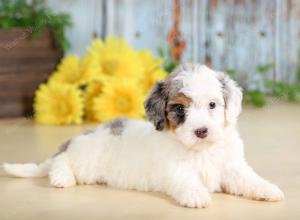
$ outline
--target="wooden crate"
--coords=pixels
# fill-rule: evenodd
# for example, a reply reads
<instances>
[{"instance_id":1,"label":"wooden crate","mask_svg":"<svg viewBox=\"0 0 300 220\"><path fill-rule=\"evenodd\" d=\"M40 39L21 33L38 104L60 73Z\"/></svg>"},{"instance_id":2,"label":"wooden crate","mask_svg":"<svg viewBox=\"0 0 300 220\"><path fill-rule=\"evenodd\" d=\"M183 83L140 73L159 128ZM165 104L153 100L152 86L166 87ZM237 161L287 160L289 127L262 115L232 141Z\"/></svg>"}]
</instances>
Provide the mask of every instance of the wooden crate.
<instances>
[{"instance_id":1,"label":"wooden crate","mask_svg":"<svg viewBox=\"0 0 300 220\"><path fill-rule=\"evenodd\" d=\"M0 117L30 116L33 113L32 108L34 93L40 84L45 81L54 69L64 53L57 47L49 30L44 31L39 37L32 37L32 30L24 28L14 28L16 29L4 30L0 30Z\"/></svg>"}]
</instances>

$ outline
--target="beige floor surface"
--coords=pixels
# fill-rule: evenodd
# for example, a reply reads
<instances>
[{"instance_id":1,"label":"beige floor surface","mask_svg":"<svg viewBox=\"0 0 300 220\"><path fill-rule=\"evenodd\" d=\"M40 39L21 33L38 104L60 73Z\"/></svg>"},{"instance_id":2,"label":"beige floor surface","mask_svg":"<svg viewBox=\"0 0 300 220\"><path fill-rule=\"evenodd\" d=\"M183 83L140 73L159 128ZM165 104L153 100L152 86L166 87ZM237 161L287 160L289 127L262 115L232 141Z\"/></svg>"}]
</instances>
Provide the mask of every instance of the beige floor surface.
<instances>
[{"instance_id":1,"label":"beige floor surface","mask_svg":"<svg viewBox=\"0 0 300 220\"><path fill-rule=\"evenodd\" d=\"M204 209L192 209L179 207L173 200L159 193L148 193L115 189L104 186L81 186L65 189L57 189L50 186L46 178L42 179L21 179L8 177L0 168L0 219L46 219L98 219L179 219L300 219L300 105L279 102L274 102L264 109L256 109L249 107L245 108L240 118L239 127L246 146L246 155L249 162L259 174L276 183L282 188L286 196L286 201L277 203L259 202L222 194L213 194L211 207ZM29 119L1 119L0 124L0 163L6 161L13 162L40 161L55 152L57 147L60 143L73 135L77 134L89 127L94 127L95 125L57 127L36 125Z\"/></svg>"}]
</instances>

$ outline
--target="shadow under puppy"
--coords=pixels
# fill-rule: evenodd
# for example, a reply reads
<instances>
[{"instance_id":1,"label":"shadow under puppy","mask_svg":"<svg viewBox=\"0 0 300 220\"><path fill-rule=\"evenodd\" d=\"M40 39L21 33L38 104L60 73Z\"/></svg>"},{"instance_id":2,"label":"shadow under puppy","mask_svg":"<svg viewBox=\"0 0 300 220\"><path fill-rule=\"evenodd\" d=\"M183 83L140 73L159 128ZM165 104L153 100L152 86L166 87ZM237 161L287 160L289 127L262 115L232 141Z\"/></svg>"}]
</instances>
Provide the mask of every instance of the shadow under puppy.
<instances>
[{"instance_id":1,"label":"shadow under puppy","mask_svg":"<svg viewBox=\"0 0 300 220\"><path fill-rule=\"evenodd\" d=\"M78 184L105 184L120 188L144 191L157 191L165 193L174 198L180 205L190 207L205 207L211 203L210 192L224 192L257 200L278 201L284 198L282 191L275 185L258 176L246 162L244 156L243 143L236 129L236 121L241 110L242 94L241 89L224 73L214 71L203 65L195 64L184 64L176 68L165 81L158 82L151 91L145 103L145 107L149 122L119 118L100 126L96 129L74 137L63 145L58 153L39 165L33 164L4 164L4 169L10 174L21 177L39 177L48 176L52 185L56 187L69 187Z\"/></svg>"}]
</instances>

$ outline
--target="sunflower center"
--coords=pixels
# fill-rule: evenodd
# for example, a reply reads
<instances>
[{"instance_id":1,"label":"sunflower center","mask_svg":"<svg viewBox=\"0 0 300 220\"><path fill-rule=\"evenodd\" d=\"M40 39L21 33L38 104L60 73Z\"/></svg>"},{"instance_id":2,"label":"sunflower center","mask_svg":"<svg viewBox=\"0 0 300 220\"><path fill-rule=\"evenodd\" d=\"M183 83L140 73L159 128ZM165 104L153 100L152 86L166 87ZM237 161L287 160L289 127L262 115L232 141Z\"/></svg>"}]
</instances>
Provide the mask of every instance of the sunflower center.
<instances>
[{"instance_id":1,"label":"sunflower center","mask_svg":"<svg viewBox=\"0 0 300 220\"><path fill-rule=\"evenodd\" d=\"M104 71L104 73L109 74L107 75L112 75L118 70L119 66L119 62L115 60L111 59L112 60L106 60L102 63L102 67Z\"/></svg>"},{"instance_id":2,"label":"sunflower center","mask_svg":"<svg viewBox=\"0 0 300 220\"><path fill-rule=\"evenodd\" d=\"M130 101L128 97L119 97L116 101L116 108L123 112L125 112L129 110L130 106Z\"/></svg>"},{"instance_id":3,"label":"sunflower center","mask_svg":"<svg viewBox=\"0 0 300 220\"><path fill-rule=\"evenodd\" d=\"M56 110L58 115L62 115L64 117L68 116L71 113L72 109L70 105L70 103L66 102L64 103L62 103L58 105Z\"/></svg>"}]
</instances>

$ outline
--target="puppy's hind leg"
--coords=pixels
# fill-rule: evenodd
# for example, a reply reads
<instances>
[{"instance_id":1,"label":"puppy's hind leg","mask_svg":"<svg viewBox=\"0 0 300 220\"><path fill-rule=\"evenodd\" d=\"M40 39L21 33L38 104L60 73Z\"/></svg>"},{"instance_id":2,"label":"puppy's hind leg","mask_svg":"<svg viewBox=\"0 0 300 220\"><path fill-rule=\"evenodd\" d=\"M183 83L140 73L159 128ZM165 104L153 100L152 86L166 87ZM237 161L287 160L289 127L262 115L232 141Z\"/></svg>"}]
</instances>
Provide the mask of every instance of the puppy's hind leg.
<instances>
[{"instance_id":1,"label":"puppy's hind leg","mask_svg":"<svg viewBox=\"0 0 300 220\"><path fill-rule=\"evenodd\" d=\"M54 157L53 162L51 168L50 167L49 177L51 185L62 188L69 187L76 185L76 180L72 169L70 166L66 153L62 153Z\"/></svg>"},{"instance_id":2,"label":"puppy's hind leg","mask_svg":"<svg viewBox=\"0 0 300 220\"><path fill-rule=\"evenodd\" d=\"M256 200L275 201L280 201L284 199L284 195L282 191L275 185L262 178L254 172L250 166L244 161L240 161L237 163L232 162L226 165L228 166L224 166L222 182L222 187L224 191L231 194L243 196L252 199Z\"/></svg>"}]
</instances>

